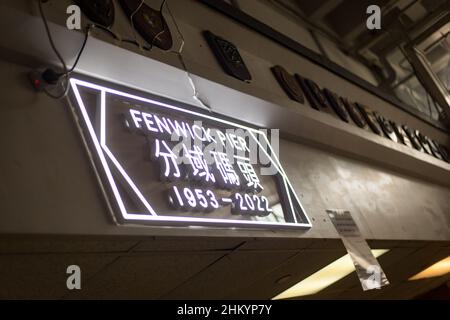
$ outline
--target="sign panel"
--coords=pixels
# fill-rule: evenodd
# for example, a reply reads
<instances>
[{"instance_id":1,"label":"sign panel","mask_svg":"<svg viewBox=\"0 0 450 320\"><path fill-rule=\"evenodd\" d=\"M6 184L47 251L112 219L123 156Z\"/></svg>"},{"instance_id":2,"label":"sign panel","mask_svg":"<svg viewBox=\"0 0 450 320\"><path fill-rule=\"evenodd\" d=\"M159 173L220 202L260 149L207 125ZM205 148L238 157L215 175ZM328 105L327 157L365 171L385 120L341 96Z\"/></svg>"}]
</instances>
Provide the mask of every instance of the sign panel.
<instances>
[{"instance_id":1,"label":"sign panel","mask_svg":"<svg viewBox=\"0 0 450 320\"><path fill-rule=\"evenodd\" d=\"M270 229L275 228L310 228L311 224L265 132L188 106L143 94L130 93L130 89L116 90L111 87L73 78L70 80L71 94L83 133L90 152L94 157L96 167L118 223L140 223L163 226L214 226L244 228L254 227Z\"/></svg>"},{"instance_id":2,"label":"sign panel","mask_svg":"<svg viewBox=\"0 0 450 320\"><path fill-rule=\"evenodd\" d=\"M378 261L372 252L366 240L362 236L357 225L349 211L336 209L331 210L327 210L327 212L337 232L338 232L349 255L352 260L363 290L365 291L375 289L379 289L383 286L389 285L389 282L385 274Z\"/></svg>"}]
</instances>

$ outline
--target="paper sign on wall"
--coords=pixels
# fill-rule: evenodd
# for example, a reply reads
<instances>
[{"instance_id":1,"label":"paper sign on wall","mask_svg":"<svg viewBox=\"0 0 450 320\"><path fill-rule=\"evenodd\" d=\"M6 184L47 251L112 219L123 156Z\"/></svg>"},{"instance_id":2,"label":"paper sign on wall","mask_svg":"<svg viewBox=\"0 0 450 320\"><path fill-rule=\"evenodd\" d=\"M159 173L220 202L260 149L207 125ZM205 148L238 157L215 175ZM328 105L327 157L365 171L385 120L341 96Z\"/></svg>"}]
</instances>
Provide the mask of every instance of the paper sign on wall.
<instances>
[{"instance_id":1,"label":"paper sign on wall","mask_svg":"<svg viewBox=\"0 0 450 320\"><path fill-rule=\"evenodd\" d=\"M373 254L366 240L362 237L358 227L356 224L349 211L341 210L326 210L332 222L340 236L347 251L352 260L364 291L374 289L380 289L381 287L389 284L385 274L376 258Z\"/></svg>"}]
</instances>

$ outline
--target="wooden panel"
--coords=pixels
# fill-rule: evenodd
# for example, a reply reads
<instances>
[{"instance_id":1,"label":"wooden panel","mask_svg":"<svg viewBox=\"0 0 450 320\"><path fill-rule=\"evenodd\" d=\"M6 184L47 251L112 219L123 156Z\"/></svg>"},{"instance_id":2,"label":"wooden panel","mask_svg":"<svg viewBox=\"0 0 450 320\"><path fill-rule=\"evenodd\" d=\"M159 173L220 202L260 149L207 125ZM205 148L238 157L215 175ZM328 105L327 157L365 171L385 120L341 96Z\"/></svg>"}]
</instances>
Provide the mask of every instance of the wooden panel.
<instances>
[{"instance_id":1,"label":"wooden panel","mask_svg":"<svg viewBox=\"0 0 450 320\"><path fill-rule=\"evenodd\" d=\"M239 291L233 298L246 299L270 299L312 274L341 256L345 254L345 250L336 250L318 251L303 250L273 270L269 270L265 275L257 279L249 286Z\"/></svg>"},{"instance_id":2,"label":"wooden panel","mask_svg":"<svg viewBox=\"0 0 450 320\"><path fill-rule=\"evenodd\" d=\"M58 299L71 292L67 289L66 282L68 275L66 272L68 266L74 264L79 266L81 270L81 287L83 292L84 288L84 281L90 278L115 259L116 255L96 254L37 254L33 255L0 255L0 299Z\"/></svg>"},{"instance_id":3,"label":"wooden panel","mask_svg":"<svg viewBox=\"0 0 450 320\"><path fill-rule=\"evenodd\" d=\"M176 254L166 253L133 255L121 257L107 268L97 275L85 285L84 289L67 296L67 298L130 299L155 299L160 297L187 280L208 266L221 257L221 254L213 253L193 253L187 252L183 254Z\"/></svg>"},{"instance_id":4,"label":"wooden panel","mask_svg":"<svg viewBox=\"0 0 450 320\"><path fill-rule=\"evenodd\" d=\"M236 298L244 288L266 273L279 265L296 253L290 252L235 252L226 256L219 261L168 294L163 298L172 299L223 299Z\"/></svg>"}]
</instances>

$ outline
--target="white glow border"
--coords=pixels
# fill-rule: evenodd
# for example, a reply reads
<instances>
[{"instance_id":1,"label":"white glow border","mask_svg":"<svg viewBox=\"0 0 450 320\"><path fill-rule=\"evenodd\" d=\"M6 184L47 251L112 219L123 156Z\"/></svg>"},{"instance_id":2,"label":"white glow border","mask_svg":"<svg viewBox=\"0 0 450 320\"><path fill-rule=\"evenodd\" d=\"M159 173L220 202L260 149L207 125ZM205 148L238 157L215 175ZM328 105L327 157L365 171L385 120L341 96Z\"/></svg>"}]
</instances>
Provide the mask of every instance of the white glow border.
<instances>
[{"instance_id":1,"label":"white glow border","mask_svg":"<svg viewBox=\"0 0 450 320\"><path fill-rule=\"evenodd\" d=\"M70 78L70 84L79 108L92 140L96 151L109 183L123 219L126 221L183 222L195 222L205 224L233 225L250 226L309 228L313 226L312 225L288 178L271 146L265 133L236 123L178 107L154 100L141 97L116 90L75 78ZM208 218L185 217L171 216L158 216L154 210L125 171L106 144L106 93L113 94L139 101L156 105L181 112L186 113L243 129L248 131L252 137L258 144L265 154L271 160L282 177L285 189L293 215L295 223L287 222L275 222ZM110 168L106 159L105 154L111 161L149 212L145 214L137 214L127 212ZM100 142L98 138L80 94L77 86L85 87L100 91ZM298 223L291 197L291 192L297 202L307 223ZM262 135L267 145L270 149L271 155L262 147L259 140L255 138L254 134Z\"/></svg>"}]
</instances>

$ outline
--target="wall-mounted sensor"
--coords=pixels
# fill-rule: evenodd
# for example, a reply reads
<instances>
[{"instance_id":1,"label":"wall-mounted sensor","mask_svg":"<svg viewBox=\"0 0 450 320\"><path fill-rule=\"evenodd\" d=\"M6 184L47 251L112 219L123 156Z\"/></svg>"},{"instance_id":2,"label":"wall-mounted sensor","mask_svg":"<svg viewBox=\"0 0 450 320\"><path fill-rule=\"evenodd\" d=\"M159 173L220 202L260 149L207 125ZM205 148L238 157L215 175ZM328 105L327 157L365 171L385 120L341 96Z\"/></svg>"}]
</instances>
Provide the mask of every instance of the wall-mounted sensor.
<instances>
[{"instance_id":1,"label":"wall-mounted sensor","mask_svg":"<svg viewBox=\"0 0 450 320\"><path fill-rule=\"evenodd\" d=\"M395 132L393 127L388 119L387 119L383 116L377 113L375 113L375 116L379 123L381 128L385 135L387 137L391 140L395 142L398 142L398 138Z\"/></svg>"},{"instance_id":2,"label":"wall-mounted sensor","mask_svg":"<svg viewBox=\"0 0 450 320\"><path fill-rule=\"evenodd\" d=\"M380 136L384 135L383 134L382 130L372 110L369 108L359 103L356 103L359 109L363 115L368 125L374 133Z\"/></svg>"},{"instance_id":3,"label":"wall-mounted sensor","mask_svg":"<svg viewBox=\"0 0 450 320\"><path fill-rule=\"evenodd\" d=\"M289 73L281 66L277 65L272 67L271 70L281 87L290 98L294 100L303 104L304 102L304 98L303 94L302 89L300 85L293 75Z\"/></svg>"},{"instance_id":4,"label":"wall-mounted sensor","mask_svg":"<svg viewBox=\"0 0 450 320\"><path fill-rule=\"evenodd\" d=\"M246 66L244 61L241 56L236 46L230 42L220 37L215 35L209 31L204 31L204 35L210 47L219 63L222 67L225 72L230 75L240 80L245 81L250 81L251 77L250 73Z\"/></svg>"},{"instance_id":5,"label":"wall-mounted sensor","mask_svg":"<svg viewBox=\"0 0 450 320\"><path fill-rule=\"evenodd\" d=\"M390 121L391 125L394 130L395 134L396 134L399 142L409 147L413 148L412 142L406 133L401 126L394 122L395 121Z\"/></svg>"},{"instance_id":6,"label":"wall-mounted sensor","mask_svg":"<svg viewBox=\"0 0 450 320\"><path fill-rule=\"evenodd\" d=\"M345 106L342 101L338 95L327 88L324 88L323 91L324 94L335 113L336 113L341 120L348 123L349 121L349 116L346 110Z\"/></svg>"},{"instance_id":7,"label":"wall-mounted sensor","mask_svg":"<svg viewBox=\"0 0 450 320\"><path fill-rule=\"evenodd\" d=\"M346 98L340 97L341 100L351 118L356 125L361 128L365 128L367 127L367 123L363 116L361 112L358 108L355 103Z\"/></svg>"},{"instance_id":8,"label":"wall-mounted sensor","mask_svg":"<svg viewBox=\"0 0 450 320\"><path fill-rule=\"evenodd\" d=\"M140 0L119 0L120 3L125 13L131 21L133 26L146 42L152 46L154 45L163 50L169 50L173 44L171 32L161 12L162 6L160 10L156 10L152 8Z\"/></svg>"}]
</instances>

